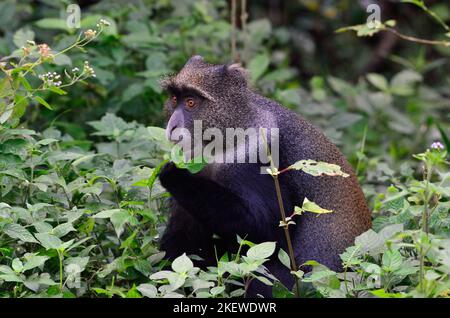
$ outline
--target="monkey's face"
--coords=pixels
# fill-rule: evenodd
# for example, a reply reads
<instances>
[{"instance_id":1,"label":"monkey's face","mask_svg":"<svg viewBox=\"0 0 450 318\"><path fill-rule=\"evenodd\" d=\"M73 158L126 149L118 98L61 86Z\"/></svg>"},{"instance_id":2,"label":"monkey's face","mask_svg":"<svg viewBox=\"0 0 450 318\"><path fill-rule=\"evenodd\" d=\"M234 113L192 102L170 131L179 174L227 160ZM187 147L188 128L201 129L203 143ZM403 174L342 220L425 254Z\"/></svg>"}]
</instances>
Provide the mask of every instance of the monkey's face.
<instances>
[{"instance_id":1,"label":"monkey's face","mask_svg":"<svg viewBox=\"0 0 450 318\"><path fill-rule=\"evenodd\" d=\"M245 114L248 113L246 106L247 86L245 70L236 64L228 65L215 65L206 63L201 57L194 55L176 75L163 81L162 86L169 93L169 98L166 104L166 110L170 116L166 130L166 135L169 140L177 143L186 150L186 146L192 151L194 147L206 145L202 137L204 132L208 129L220 130L223 134L227 128L240 127Z\"/></svg>"},{"instance_id":2,"label":"monkey's face","mask_svg":"<svg viewBox=\"0 0 450 318\"><path fill-rule=\"evenodd\" d=\"M166 103L166 108L170 116L166 129L166 135L169 140L176 142L180 141L180 138L186 139L188 133L192 138L194 135L194 120L201 120L202 108L206 106L205 99L194 91L187 89L175 89L173 88L169 90L169 99Z\"/></svg>"}]
</instances>

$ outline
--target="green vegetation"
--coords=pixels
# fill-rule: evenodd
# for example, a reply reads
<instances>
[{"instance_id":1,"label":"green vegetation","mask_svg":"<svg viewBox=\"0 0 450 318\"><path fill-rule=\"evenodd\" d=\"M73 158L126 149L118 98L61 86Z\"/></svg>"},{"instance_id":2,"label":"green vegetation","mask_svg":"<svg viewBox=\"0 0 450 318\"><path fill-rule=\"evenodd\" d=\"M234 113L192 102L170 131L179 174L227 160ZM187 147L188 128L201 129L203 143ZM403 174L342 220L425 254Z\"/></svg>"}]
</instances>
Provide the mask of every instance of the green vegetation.
<instances>
[{"instance_id":1,"label":"green vegetation","mask_svg":"<svg viewBox=\"0 0 450 318\"><path fill-rule=\"evenodd\" d=\"M265 6L258 2L248 6L249 19L237 17L236 26L230 24L230 8L225 1L147 1L124 5L122 1L101 1L81 9L81 29L69 29L65 21L67 3L50 1L36 2L7 0L0 4L0 296L8 297L243 297L250 280L257 279L273 287L273 297L289 298L296 296L265 270L263 264L275 251L275 242L255 244L237 236L238 255L217 255L217 266L203 270L193 266L194 256L182 255L170 264L159 250L159 240L166 225L168 194L159 184L157 176L164 163L177 157L164 135L162 106L166 97L159 87L159 78L179 69L192 54L201 54L210 62L225 63L234 56L249 69L254 86L264 94L295 110L321 128L340 148L353 164L373 214L373 229L363 234L341 255L344 272L337 273L312 260L306 263L313 268L309 274L295 268L301 297L450 297L450 174L448 167L450 90L449 61L449 33L450 7L438 1L405 1L387 9L385 21L369 32L365 29L366 9L337 0L335 5L306 0L290 4L269 18ZM330 213L309 200L291 216L284 216L281 225L287 227L304 212ZM370 52L378 52L375 43L396 42L381 59ZM319 163L309 173L335 172L335 168ZM285 266L292 268L288 252L282 250L277 256ZM299 162L291 167L308 172L309 162ZM407 19L413 20L418 29L408 29ZM351 33L333 33L337 31L355 30L361 38ZM185 166L193 172L202 168L193 164ZM278 171L271 171L275 181ZM277 15L284 15L284 24Z\"/></svg>"}]
</instances>

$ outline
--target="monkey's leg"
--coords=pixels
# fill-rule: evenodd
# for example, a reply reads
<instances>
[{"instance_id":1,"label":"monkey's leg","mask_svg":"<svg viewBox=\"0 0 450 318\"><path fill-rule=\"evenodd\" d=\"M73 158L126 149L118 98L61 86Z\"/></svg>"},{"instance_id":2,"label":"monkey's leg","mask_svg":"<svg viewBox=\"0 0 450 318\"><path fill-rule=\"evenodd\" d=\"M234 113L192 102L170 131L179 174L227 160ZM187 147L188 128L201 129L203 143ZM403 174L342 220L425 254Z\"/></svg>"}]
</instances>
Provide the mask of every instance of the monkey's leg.
<instances>
[{"instance_id":1,"label":"monkey's leg","mask_svg":"<svg viewBox=\"0 0 450 318\"><path fill-rule=\"evenodd\" d=\"M166 252L166 258L172 260L184 253L188 255L194 254L199 256L205 260L197 263L196 266L210 265L215 264L214 251L211 241L212 233L208 233L193 217L178 204L176 202L172 202L171 213L167 227L161 240L161 249Z\"/></svg>"}]
</instances>

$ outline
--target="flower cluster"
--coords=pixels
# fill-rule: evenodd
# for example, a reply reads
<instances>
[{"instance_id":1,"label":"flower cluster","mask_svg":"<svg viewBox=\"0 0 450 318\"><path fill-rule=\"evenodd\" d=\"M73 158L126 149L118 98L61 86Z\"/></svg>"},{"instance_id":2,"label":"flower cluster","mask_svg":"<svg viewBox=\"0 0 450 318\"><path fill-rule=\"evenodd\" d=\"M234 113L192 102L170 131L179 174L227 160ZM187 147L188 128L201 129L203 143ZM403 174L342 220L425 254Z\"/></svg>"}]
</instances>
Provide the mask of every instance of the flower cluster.
<instances>
[{"instance_id":1,"label":"flower cluster","mask_svg":"<svg viewBox=\"0 0 450 318\"><path fill-rule=\"evenodd\" d=\"M60 81L61 76L55 72L49 72L38 76L44 83L44 85L49 86L55 86L57 87L61 85L62 83L61 79Z\"/></svg>"},{"instance_id":2,"label":"flower cluster","mask_svg":"<svg viewBox=\"0 0 450 318\"><path fill-rule=\"evenodd\" d=\"M437 141L438 142L433 142L430 147L432 149L438 150L442 150L444 149L444 145L441 142Z\"/></svg>"},{"instance_id":3,"label":"flower cluster","mask_svg":"<svg viewBox=\"0 0 450 318\"><path fill-rule=\"evenodd\" d=\"M85 60L84 65L83 73L87 75L88 76L96 77L96 75L94 69L90 66L88 61L86 61Z\"/></svg>"},{"instance_id":4,"label":"flower cluster","mask_svg":"<svg viewBox=\"0 0 450 318\"><path fill-rule=\"evenodd\" d=\"M50 57L51 53L50 55L51 50L49 46L45 43L43 44L38 45L39 53L43 59L44 58Z\"/></svg>"},{"instance_id":5,"label":"flower cluster","mask_svg":"<svg viewBox=\"0 0 450 318\"><path fill-rule=\"evenodd\" d=\"M84 35L88 38L92 38L96 36L97 35L97 31L95 30L89 29L83 33L85 34Z\"/></svg>"},{"instance_id":6,"label":"flower cluster","mask_svg":"<svg viewBox=\"0 0 450 318\"><path fill-rule=\"evenodd\" d=\"M98 28L106 26L106 27L111 25L111 23L104 19L100 19L99 21L100 22L95 25L98 27Z\"/></svg>"}]
</instances>

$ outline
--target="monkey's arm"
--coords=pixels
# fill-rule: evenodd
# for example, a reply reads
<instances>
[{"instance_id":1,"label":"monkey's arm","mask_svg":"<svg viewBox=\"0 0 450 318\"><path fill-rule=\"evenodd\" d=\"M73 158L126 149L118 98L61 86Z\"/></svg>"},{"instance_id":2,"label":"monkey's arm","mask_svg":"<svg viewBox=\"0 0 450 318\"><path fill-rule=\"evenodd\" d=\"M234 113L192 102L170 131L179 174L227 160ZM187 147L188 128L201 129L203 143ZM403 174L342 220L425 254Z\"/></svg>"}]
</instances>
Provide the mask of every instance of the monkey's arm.
<instances>
[{"instance_id":1,"label":"monkey's arm","mask_svg":"<svg viewBox=\"0 0 450 318\"><path fill-rule=\"evenodd\" d=\"M247 235L248 239L258 241L275 239L273 230L276 220L270 218L271 213L267 211L268 207L260 196L256 192L246 189L245 196L236 193L242 193L236 189L232 191L212 180L189 173L186 169L178 169L173 163L169 163L162 170L160 176L160 180L163 187L167 189L179 204L185 209L204 226L220 236L228 236L234 239L236 234L243 236Z\"/></svg>"}]
</instances>

